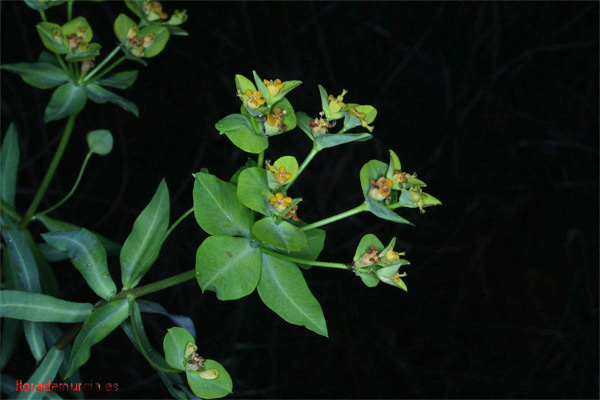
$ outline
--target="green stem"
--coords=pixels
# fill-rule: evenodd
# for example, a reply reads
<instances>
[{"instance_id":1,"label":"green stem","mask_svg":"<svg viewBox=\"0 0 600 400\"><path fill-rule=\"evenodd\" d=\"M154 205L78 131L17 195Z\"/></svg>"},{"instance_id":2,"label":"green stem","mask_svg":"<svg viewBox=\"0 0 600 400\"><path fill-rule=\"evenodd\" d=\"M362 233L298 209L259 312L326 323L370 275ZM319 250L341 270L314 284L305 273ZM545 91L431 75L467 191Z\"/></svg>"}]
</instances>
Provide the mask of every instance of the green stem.
<instances>
[{"instance_id":1,"label":"green stem","mask_svg":"<svg viewBox=\"0 0 600 400\"><path fill-rule=\"evenodd\" d=\"M119 50L120 48L121 47L117 46L113 50L100 64L87 74L83 80L85 82L92 78L95 74L103 68L115 55Z\"/></svg>"},{"instance_id":2,"label":"green stem","mask_svg":"<svg viewBox=\"0 0 600 400\"><path fill-rule=\"evenodd\" d=\"M25 228L31 220L37 209L47 189L62 158L72 132L77 115L77 113L69 116L63 135L48 169L39 188L37 193L18 226L21 230Z\"/></svg>"},{"instance_id":3,"label":"green stem","mask_svg":"<svg viewBox=\"0 0 600 400\"><path fill-rule=\"evenodd\" d=\"M285 186L286 191L287 191L308 165L320 150L315 146L317 145L313 145L313 147L310 152L300 166L298 172L294 178Z\"/></svg>"},{"instance_id":4,"label":"green stem","mask_svg":"<svg viewBox=\"0 0 600 400\"><path fill-rule=\"evenodd\" d=\"M47 22L47 18L44 10L39 10L40 16L43 22Z\"/></svg>"},{"instance_id":5,"label":"green stem","mask_svg":"<svg viewBox=\"0 0 600 400\"><path fill-rule=\"evenodd\" d=\"M257 160L258 166L259 167L263 167L264 163L264 151L262 152L260 152L258 156L258 162Z\"/></svg>"},{"instance_id":6,"label":"green stem","mask_svg":"<svg viewBox=\"0 0 600 400\"><path fill-rule=\"evenodd\" d=\"M182 273L151 284L124 291L112 297L109 301L114 301L124 299L131 295L136 298L162 290L188 281L194 279L196 275L195 268Z\"/></svg>"},{"instance_id":7,"label":"green stem","mask_svg":"<svg viewBox=\"0 0 600 400\"><path fill-rule=\"evenodd\" d=\"M326 225L333 222L340 220L367 210L367 206L366 202L354 208L341 213L321 220L304 226L299 229L305 231Z\"/></svg>"},{"instance_id":8,"label":"green stem","mask_svg":"<svg viewBox=\"0 0 600 400\"><path fill-rule=\"evenodd\" d=\"M194 208L192 208L188 210L181 216L180 216L178 220L176 220L168 230L165 235L163 239L163 241L166 240L166 239L177 226L189 215L194 211Z\"/></svg>"},{"instance_id":9,"label":"green stem","mask_svg":"<svg viewBox=\"0 0 600 400\"><path fill-rule=\"evenodd\" d=\"M77 188L80 182L88 162L90 158L93 153L92 152L88 152L83 163L78 176L72 188L68 194L60 201L56 204L46 210L36 214L33 218L34 219L47 214L60 206L70 198Z\"/></svg>"},{"instance_id":10,"label":"green stem","mask_svg":"<svg viewBox=\"0 0 600 400\"><path fill-rule=\"evenodd\" d=\"M73 0L69 0L68 3L67 14L68 21L71 21L72 19L72 14Z\"/></svg>"},{"instance_id":11,"label":"green stem","mask_svg":"<svg viewBox=\"0 0 600 400\"><path fill-rule=\"evenodd\" d=\"M0 199L0 211L1 209L0 215L4 213L8 214L10 216L16 221L17 221L21 220L21 216L14 208L4 201L4 200Z\"/></svg>"},{"instance_id":12,"label":"green stem","mask_svg":"<svg viewBox=\"0 0 600 400\"><path fill-rule=\"evenodd\" d=\"M293 257L267 249L263 247L261 250L263 253L268 254L274 257L284 260L299 264L320 267L332 268L341 269L349 269L347 265L342 263L334 263L330 262L314 261L303 259Z\"/></svg>"},{"instance_id":13,"label":"green stem","mask_svg":"<svg viewBox=\"0 0 600 400\"><path fill-rule=\"evenodd\" d=\"M123 56L117 60L106 69L95 77L87 82L89 84L94 82L101 78L121 63L127 59L125 58L127 57Z\"/></svg>"},{"instance_id":14,"label":"green stem","mask_svg":"<svg viewBox=\"0 0 600 400\"><path fill-rule=\"evenodd\" d=\"M69 74L72 78L72 72L67 66L61 57L57 54L55 54L56 57L59 63L65 72Z\"/></svg>"}]
</instances>

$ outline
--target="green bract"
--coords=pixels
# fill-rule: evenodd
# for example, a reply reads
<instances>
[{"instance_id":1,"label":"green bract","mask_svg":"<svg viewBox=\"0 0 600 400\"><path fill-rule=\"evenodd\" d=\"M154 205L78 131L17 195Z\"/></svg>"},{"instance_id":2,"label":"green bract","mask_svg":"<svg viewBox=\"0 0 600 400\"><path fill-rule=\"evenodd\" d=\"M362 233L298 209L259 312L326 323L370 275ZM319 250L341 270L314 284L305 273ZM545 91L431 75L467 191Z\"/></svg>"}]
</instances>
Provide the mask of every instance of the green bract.
<instances>
[{"instance_id":1,"label":"green bract","mask_svg":"<svg viewBox=\"0 0 600 400\"><path fill-rule=\"evenodd\" d=\"M142 57L149 58L156 56L163 50L169 38L169 30L165 27L153 25L144 27L140 29L136 23L124 14L120 14L115 21L114 26L114 31L120 43L122 49L125 53L126 57L138 60Z\"/></svg>"}]
</instances>

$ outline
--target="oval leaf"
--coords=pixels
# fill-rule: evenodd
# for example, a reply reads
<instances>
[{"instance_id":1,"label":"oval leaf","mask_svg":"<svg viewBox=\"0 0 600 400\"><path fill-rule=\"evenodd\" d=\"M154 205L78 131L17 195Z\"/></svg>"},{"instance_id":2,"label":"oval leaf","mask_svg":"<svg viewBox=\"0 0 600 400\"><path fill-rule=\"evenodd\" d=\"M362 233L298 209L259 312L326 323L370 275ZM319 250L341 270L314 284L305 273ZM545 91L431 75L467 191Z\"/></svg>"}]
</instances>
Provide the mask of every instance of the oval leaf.
<instances>
[{"instance_id":1,"label":"oval leaf","mask_svg":"<svg viewBox=\"0 0 600 400\"><path fill-rule=\"evenodd\" d=\"M72 82L67 82L57 88L52 95L44 114L44 122L47 123L51 121L57 120L76 114L82 110L85 105L87 97L86 92L81 86L75 86Z\"/></svg>"},{"instance_id":2,"label":"oval leaf","mask_svg":"<svg viewBox=\"0 0 600 400\"><path fill-rule=\"evenodd\" d=\"M128 315L128 299L110 302L97 309L86 319L80 332L75 340L72 350L68 369L65 378L68 378L76 370L87 362L90 356L90 350L92 346L100 341L108 335L124 321Z\"/></svg>"},{"instance_id":3,"label":"oval leaf","mask_svg":"<svg viewBox=\"0 0 600 400\"><path fill-rule=\"evenodd\" d=\"M195 344L195 339L186 329L178 327L174 327L169 329L163 340L163 346L166 362L173 368L181 370L185 370L185 351L188 343Z\"/></svg>"},{"instance_id":4,"label":"oval leaf","mask_svg":"<svg viewBox=\"0 0 600 400\"><path fill-rule=\"evenodd\" d=\"M169 194L167 186L163 178L151 201L135 220L132 231L125 241L121 250L120 257L123 287L126 290L137 285L142 278L152 265L158 256L169 222Z\"/></svg>"},{"instance_id":5,"label":"oval leaf","mask_svg":"<svg viewBox=\"0 0 600 400\"><path fill-rule=\"evenodd\" d=\"M89 303L79 303L62 300L54 297L42 294L13 290L2 290L0 293L0 315L4 318L10 318L41 322L51 322L72 323L84 321L91 313L93 309L93 305Z\"/></svg>"},{"instance_id":6,"label":"oval leaf","mask_svg":"<svg viewBox=\"0 0 600 400\"><path fill-rule=\"evenodd\" d=\"M126 89L134 84L138 76L139 71L135 70L130 71L124 71L116 73L106 78L102 78L97 81L101 86L111 87L119 89Z\"/></svg>"},{"instance_id":7,"label":"oval leaf","mask_svg":"<svg viewBox=\"0 0 600 400\"><path fill-rule=\"evenodd\" d=\"M232 143L244 151L250 153L257 154L265 150L268 146L268 140L266 136L258 135L255 131L248 117L241 114L231 114L216 123L215 126L220 134L226 134Z\"/></svg>"},{"instance_id":8,"label":"oval leaf","mask_svg":"<svg viewBox=\"0 0 600 400\"><path fill-rule=\"evenodd\" d=\"M104 129L90 131L86 136L88 146L91 152L99 155L104 156L110 153L113 147L113 137L110 131L105 129Z\"/></svg>"},{"instance_id":9,"label":"oval leaf","mask_svg":"<svg viewBox=\"0 0 600 400\"><path fill-rule=\"evenodd\" d=\"M203 230L212 235L224 235L233 236L238 235L249 236L253 217L251 211L242 205L236 196L236 186L230 183L220 180L215 176L207 173L199 172L194 175L195 179L193 192L194 208L194 212L197 222Z\"/></svg>"},{"instance_id":10,"label":"oval leaf","mask_svg":"<svg viewBox=\"0 0 600 400\"><path fill-rule=\"evenodd\" d=\"M263 302L272 310L289 323L304 326L308 329L326 337L328 337L326 323L321 306L311 293L301 272L295 264L263 253L262 258L263 265L260 279L257 290Z\"/></svg>"},{"instance_id":11,"label":"oval leaf","mask_svg":"<svg viewBox=\"0 0 600 400\"><path fill-rule=\"evenodd\" d=\"M78 230L70 230L52 233L42 234L42 236L46 242L60 250L66 251L73 264L83 276L88 285L97 295L106 300L115 294L117 290L116 286L112 279L108 270L106 251L100 242L93 233L82 228Z\"/></svg>"},{"instance_id":12,"label":"oval leaf","mask_svg":"<svg viewBox=\"0 0 600 400\"><path fill-rule=\"evenodd\" d=\"M270 211L265 196L272 196L268 184L267 173L265 169L258 167L246 168L241 172L238 178L237 193L237 197L242 204L251 209L264 215L270 215Z\"/></svg>"},{"instance_id":13,"label":"oval leaf","mask_svg":"<svg viewBox=\"0 0 600 400\"><path fill-rule=\"evenodd\" d=\"M295 226L285 221L281 221L277 223L270 217L265 217L254 224L252 228L252 233L260 240L267 244L279 249L291 251L299 251L307 247L308 242L305 233Z\"/></svg>"},{"instance_id":14,"label":"oval leaf","mask_svg":"<svg viewBox=\"0 0 600 400\"><path fill-rule=\"evenodd\" d=\"M259 249L251 246L249 239L224 236L210 236L198 248L196 259L196 278L203 292L207 290L215 291L219 300L232 300L241 298L249 294L255 289L259 279L261 266L261 253Z\"/></svg>"},{"instance_id":15,"label":"oval leaf","mask_svg":"<svg viewBox=\"0 0 600 400\"><path fill-rule=\"evenodd\" d=\"M204 360L204 370L216 370L218 373L218 378L209 380L201 377L202 372L186 370L187 379L189 386L193 393L202 398L209 399L224 397L232 392L232 381L230 376L223 366L216 361L208 359Z\"/></svg>"}]
</instances>

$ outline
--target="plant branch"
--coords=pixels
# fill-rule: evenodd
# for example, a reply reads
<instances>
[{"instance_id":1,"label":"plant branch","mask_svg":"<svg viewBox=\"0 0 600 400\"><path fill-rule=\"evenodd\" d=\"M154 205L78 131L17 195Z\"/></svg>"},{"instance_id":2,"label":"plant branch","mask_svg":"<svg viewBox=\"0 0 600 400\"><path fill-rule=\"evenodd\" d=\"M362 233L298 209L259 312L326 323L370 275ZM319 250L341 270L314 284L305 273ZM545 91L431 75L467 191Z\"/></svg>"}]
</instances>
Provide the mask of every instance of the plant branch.
<instances>
[{"instance_id":1,"label":"plant branch","mask_svg":"<svg viewBox=\"0 0 600 400\"><path fill-rule=\"evenodd\" d=\"M162 290L188 281L194 279L196 275L195 268L171 277L143 286L121 292L111 298L110 301L115 301L127 298L130 295L136 298Z\"/></svg>"},{"instance_id":2,"label":"plant branch","mask_svg":"<svg viewBox=\"0 0 600 400\"><path fill-rule=\"evenodd\" d=\"M293 257L267 249L263 247L261 250L264 253L280 259L303 265L309 265L311 266L322 267L340 269L349 269L347 265L342 263L325 262L319 261L314 261L303 259Z\"/></svg>"},{"instance_id":3,"label":"plant branch","mask_svg":"<svg viewBox=\"0 0 600 400\"><path fill-rule=\"evenodd\" d=\"M115 55L119 50L120 46L117 45L109 55L95 68L88 74L87 74L83 80L85 82L86 82L90 79L108 63Z\"/></svg>"},{"instance_id":4,"label":"plant branch","mask_svg":"<svg viewBox=\"0 0 600 400\"><path fill-rule=\"evenodd\" d=\"M165 234L164 239L163 237L163 242L180 223L195 210L192 206L192 208L188 210L174 222Z\"/></svg>"},{"instance_id":5,"label":"plant branch","mask_svg":"<svg viewBox=\"0 0 600 400\"><path fill-rule=\"evenodd\" d=\"M92 152L88 152L83 163L78 176L72 188L68 194L61 200L56 204L46 210L36 214L33 218L34 219L47 214L60 206L70 198L77 188L80 182L88 162L90 158L93 153Z\"/></svg>"},{"instance_id":6,"label":"plant branch","mask_svg":"<svg viewBox=\"0 0 600 400\"><path fill-rule=\"evenodd\" d=\"M326 225L333 222L340 220L367 210L367 206L366 202L356 207L341 213L321 220L304 226L299 229L305 231Z\"/></svg>"},{"instance_id":7,"label":"plant branch","mask_svg":"<svg viewBox=\"0 0 600 400\"><path fill-rule=\"evenodd\" d=\"M287 191L308 165L320 150L317 149L316 145L313 145L313 147L310 152L300 166L298 172L294 178L285 186L286 191Z\"/></svg>"},{"instance_id":8,"label":"plant branch","mask_svg":"<svg viewBox=\"0 0 600 400\"><path fill-rule=\"evenodd\" d=\"M63 133L63 135L48 169L39 188L37 193L18 226L21 230L25 228L31 220L39 205L50 183L61 160L71 135L77 114L77 113L70 116L69 117Z\"/></svg>"},{"instance_id":9,"label":"plant branch","mask_svg":"<svg viewBox=\"0 0 600 400\"><path fill-rule=\"evenodd\" d=\"M4 200L0 199L0 210L1 210L0 214L1 216L4 212L5 213L10 216L16 221L20 221L21 219L21 215L12 207L7 203Z\"/></svg>"}]
</instances>

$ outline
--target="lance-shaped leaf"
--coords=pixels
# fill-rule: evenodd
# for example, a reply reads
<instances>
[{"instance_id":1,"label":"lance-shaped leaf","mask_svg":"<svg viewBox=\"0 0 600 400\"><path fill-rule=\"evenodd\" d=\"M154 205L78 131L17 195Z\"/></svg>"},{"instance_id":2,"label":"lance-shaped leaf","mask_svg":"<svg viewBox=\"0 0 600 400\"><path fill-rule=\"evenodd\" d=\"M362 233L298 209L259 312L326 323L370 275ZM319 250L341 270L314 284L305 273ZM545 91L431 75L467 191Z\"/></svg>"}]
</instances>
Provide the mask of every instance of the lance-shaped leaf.
<instances>
[{"instance_id":1,"label":"lance-shaped leaf","mask_svg":"<svg viewBox=\"0 0 600 400\"><path fill-rule=\"evenodd\" d=\"M58 374L66 384L82 382L82 380L79 371L75 371L69 378L65 379L64 377L67 371L72 348L71 344L67 344L63 349L64 357L58 369ZM46 323L44 326L44 334L47 344L54 346L57 341L64 335L63 331L54 323ZM84 398L81 392L74 391L72 394L74 398L80 399Z\"/></svg>"},{"instance_id":2,"label":"lance-shaped leaf","mask_svg":"<svg viewBox=\"0 0 600 400\"><path fill-rule=\"evenodd\" d=\"M251 211L240 203L236 194L236 189L235 185L221 180L215 176L207 173L199 172L194 175L195 179L193 192L194 208L194 214L197 222L204 231L212 235L224 235L233 236L240 235L249 237L250 232L250 228L253 221L253 217Z\"/></svg>"},{"instance_id":3,"label":"lance-shaped leaf","mask_svg":"<svg viewBox=\"0 0 600 400\"><path fill-rule=\"evenodd\" d=\"M258 167L246 168L241 172L238 178L237 191L237 197L241 203L252 210L264 215L270 215L270 211L266 199L272 195L268 183L267 173L265 169Z\"/></svg>"},{"instance_id":4,"label":"lance-shaped leaf","mask_svg":"<svg viewBox=\"0 0 600 400\"><path fill-rule=\"evenodd\" d=\"M11 123L8 128L1 145L0 154L0 198L12 207L16 206L15 205L16 182L20 153L17 132L14 123Z\"/></svg>"},{"instance_id":5,"label":"lance-shaped leaf","mask_svg":"<svg viewBox=\"0 0 600 400\"><path fill-rule=\"evenodd\" d=\"M320 136L315 139L315 143L316 147L320 150L333 147L347 143L354 142L361 142L366 141L371 139L373 137L368 133L353 133L351 134L345 133L343 134L324 134Z\"/></svg>"},{"instance_id":6,"label":"lance-shaped leaf","mask_svg":"<svg viewBox=\"0 0 600 400\"><path fill-rule=\"evenodd\" d=\"M42 294L15 290L2 290L0 293L0 315L4 318L11 318L39 322L51 322L72 323L84 321L91 313L93 309L93 305L89 303L80 303L68 301Z\"/></svg>"},{"instance_id":7,"label":"lance-shaped leaf","mask_svg":"<svg viewBox=\"0 0 600 400\"><path fill-rule=\"evenodd\" d=\"M23 232L17 229L10 219L0 216L0 222L2 235L8 248L10 254L16 268L17 276L17 280L20 288L27 292L40 293L41 289L38 271L34 256L27 244Z\"/></svg>"},{"instance_id":8,"label":"lance-shaped leaf","mask_svg":"<svg viewBox=\"0 0 600 400\"><path fill-rule=\"evenodd\" d=\"M44 114L44 122L47 123L51 121L57 120L76 114L81 111L84 107L87 99L86 92L83 87L74 85L72 82L67 82L58 87L53 93Z\"/></svg>"},{"instance_id":9,"label":"lance-shaped leaf","mask_svg":"<svg viewBox=\"0 0 600 400\"><path fill-rule=\"evenodd\" d=\"M52 233L42 234L42 236L46 242L60 250L67 251L73 264L82 275L90 288L100 297L107 300L116 293L117 289L115 284L112 279L108 270L106 251L100 242L93 233L82 228L78 230L70 230Z\"/></svg>"},{"instance_id":10,"label":"lance-shaped leaf","mask_svg":"<svg viewBox=\"0 0 600 400\"><path fill-rule=\"evenodd\" d=\"M256 287L260 276L261 260L261 252L257 247L253 247L249 239L224 236L210 236L198 248L196 259L196 274L197 280L203 292L207 290L215 291L219 300L235 300L250 294Z\"/></svg>"},{"instance_id":11,"label":"lance-shaped leaf","mask_svg":"<svg viewBox=\"0 0 600 400\"><path fill-rule=\"evenodd\" d=\"M81 229L81 227L71 223L64 221L51 218L46 215L45 215L35 217L51 232L57 232L67 230ZM95 232L92 232L104 247L108 255L113 255L118 254L121 248L121 245Z\"/></svg>"},{"instance_id":12,"label":"lance-shaped leaf","mask_svg":"<svg viewBox=\"0 0 600 400\"><path fill-rule=\"evenodd\" d=\"M256 154L260 153L268 147L268 141L267 137L258 133L247 116L240 114L230 114L216 123L214 127L218 130L220 134L226 134L233 144L246 152Z\"/></svg>"},{"instance_id":13,"label":"lance-shaped leaf","mask_svg":"<svg viewBox=\"0 0 600 400\"><path fill-rule=\"evenodd\" d=\"M139 110L137 106L132 102L110 91L95 83L90 83L92 84L84 85L86 94L87 92L87 97L94 102L102 104L108 102L116 104L125 110L131 112L137 117L139 117Z\"/></svg>"},{"instance_id":14,"label":"lance-shaped leaf","mask_svg":"<svg viewBox=\"0 0 600 400\"><path fill-rule=\"evenodd\" d=\"M279 249L290 251L299 251L307 247L308 242L305 234L300 229L286 221L281 221L277 223L270 217L265 217L254 224L252 228L252 233L260 240L267 244Z\"/></svg>"},{"instance_id":15,"label":"lance-shaped leaf","mask_svg":"<svg viewBox=\"0 0 600 400\"><path fill-rule=\"evenodd\" d=\"M162 315L168 318L174 323L179 326L187 330L194 336L196 332L195 326L193 321L190 317L179 315L169 313L160 303L153 302L139 299L135 301L139 307L140 311L146 313L153 313L157 314Z\"/></svg>"},{"instance_id":16,"label":"lance-shaped leaf","mask_svg":"<svg viewBox=\"0 0 600 400\"><path fill-rule=\"evenodd\" d=\"M19 62L21 63L9 64L3 64L0 68L13 72L18 73L24 81L30 85L40 89L49 89L64 83L69 80L69 75L62 69L52 64L41 62L33 63L29 63Z\"/></svg>"},{"instance_id":17,"label":"lance-shaped leaf","mask_svg":"<svg viewBox=\"0 0 600 400\"><path fill-rule=\"evenodd\" d=\"M12 354L21 336L23 328L22 321L10 318L5 318L2 320L1 341L2 345L0 348L0 369L4 369Z\"/></svg>"},{"instance_id":18,"label":"lance-shaped leaf","mask_svg":"<svg viewBox=\"0 0 600 400\"><path fill-rule=\"evenodd\" d=\"M126 290L137 285L142 278L152 265L158 256L169 222L169 194L167 186L163 178L151 201L135 220L132 231L125 241L121 250L120 257L123 287Z\"/></svg>"},{"instance_id":19,"label":"lance-shaped leaf","mask_svg":"<svg viewBox=\"0 0 600 400\"><path fill-rule=\"evenodd\" d=\"M27 382L34 382L42 385L42 386L47 393L53 393L50 389L50 382L54 381L60 366L63 360L65 355L63 350L60 350L53 346L47 353L33 374L27 380ZM39 392L36 390L32 390L28 391L23 391L18 394L17 399L32 399L41 398Z\"/></svg>"},{"instance_id":20,"label":"lance-shaped leaf","mask_svg":"<svg viewBox=\"0 0 600 400\"><path fill-rule=\"evenodd\" d=\"M101 86L111 87L124 90L133 85L136 80L138 76L139 71L135 70L129 71L124 71L116 73L108 77L102 78L97 81Z\"/></svg>"},{"instance_id":21,"label":"lance-shaped leaf","mask_svg":"<svg viewBox=\"0 0 600 400\"><path fill-rule=\"evenodd\" d=\"M43 323L39 322L29 321L25 320L23 323L24 334L27 342L29 346L31 352L33 356L36 361L40 361L44 356L47 352L43 334Z\"/></svg>"},{"instance_id":22,"label":"lance-shaped leaf","mask_svg":"<svg viewBox=\"0 0 600 400\"><path fill-rule=\"evenodd\" d=\"M126 319L128 315L128 299L110 302L95 310L85 321L80 332L75 340L72 351L68 369L65 378L69 377L72 373L87 362L90 356L90 350L92 346L106 337Z\"/></svg>"},{"instance_id":23,"label":"lance-shaped leaf","mask_svg":"<svg viewBox=\"0 0 600 400\"><path fill-rule=\"evenodd\" d=\"M289 323L303 326L327 338L327 329L325 319L320 305L310 291L301 272L295 264L267 254L262 254L262 271L257 290L263 302L272 310Z\"/></svg>"},{"instance_id":24,"label":"lance-shaped leaf","mask_svg":"<svg viewBox=\"0 0 600 400\"><path fill-rule=\"evenodd\" d=\"M40 277L41 292L48 295L56 297L60 297L60 291L57 277L52 268L44 257L38 246L35 242L31 234L27 228L22 231L24 234L25 240L33 255L38 269L39 279Z\"/></svg>"}]
</instances>

